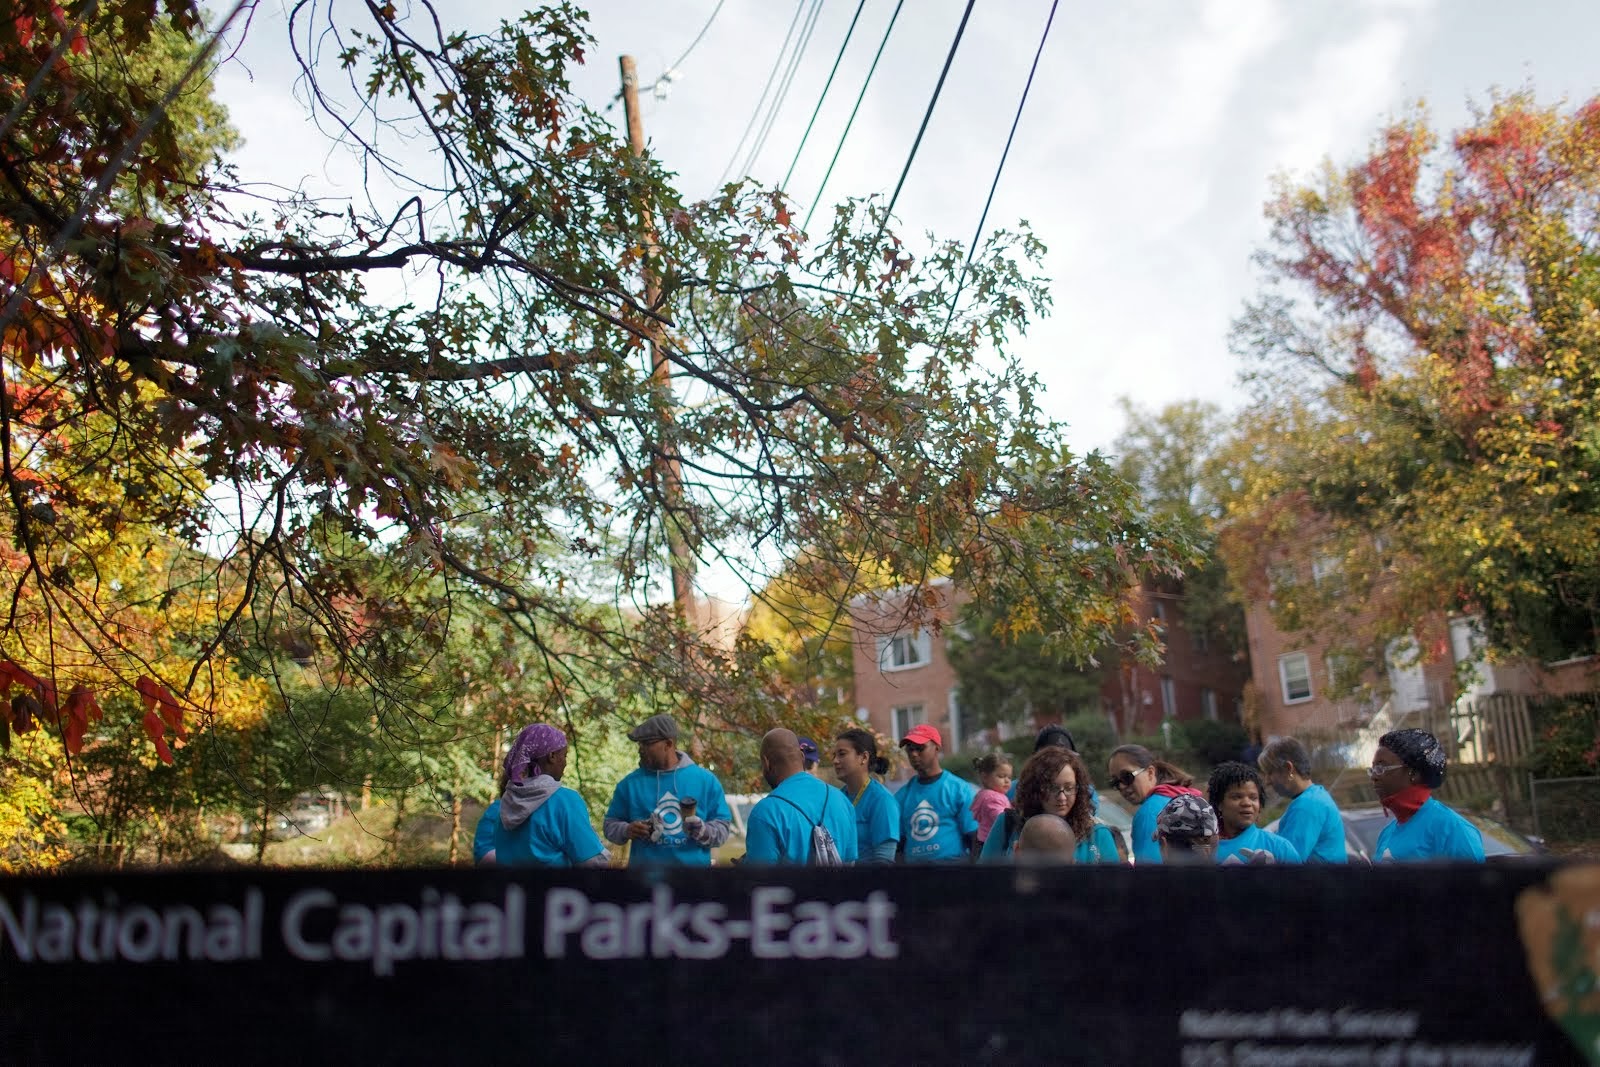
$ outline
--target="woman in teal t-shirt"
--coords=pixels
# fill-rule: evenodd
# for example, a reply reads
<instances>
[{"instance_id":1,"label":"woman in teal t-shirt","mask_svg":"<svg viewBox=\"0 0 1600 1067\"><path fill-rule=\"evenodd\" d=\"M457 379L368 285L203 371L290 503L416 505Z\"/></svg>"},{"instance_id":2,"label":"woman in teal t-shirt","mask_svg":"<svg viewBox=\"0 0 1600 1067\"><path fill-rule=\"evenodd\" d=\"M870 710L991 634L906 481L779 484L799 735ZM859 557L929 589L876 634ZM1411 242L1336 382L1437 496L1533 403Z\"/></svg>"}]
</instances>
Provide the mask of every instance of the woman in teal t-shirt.
<instances>
[{"instance_id":1,"label":"woman in teal t-shirt","mask_svg":"<svg viewBox=\"0 0 1600 1067\"><path fill-rule=\"evenodd\" d=\"M1264 799L1264 783L1256 767L1237 761L1229 761L1216 766L1208 780L1208 799L1220 820L1220 837L1215 856L1217 864L1301 863L1302 857L1294 845L1280 835L1267 831L1256 825Z\"/></svg>"},{"instance_id":2,"label":"woman in teal t-shirt","mask_svg":"<svg viewBox=\"0 0 1600 1067\"><path fill-rule=\"evenodd\" d=\"M877 754L876 741L870 732L856 727L838 735L832 757L834 770L844 792L853 805L858 849L857 865L894 864L900 835L900 822L898 802L892 793L873 776L888 772L888 761Z\"/></svg>"},{"instance_id":3,"label":"woman in teal t-shirt","mask_svg":"<svg viewBox=\"0 0 1600 1067\"><path fill-rule=\"evenodd\" d=\"M609 857L590 823L586 804L576 792L559 784L567 763L567 738L561 730L548 724L534 724L524 729L514 741L504 763L505 787L498 801L484 815L494 812L489 862L501 866L608 866Z\"/></svg>"},{"instance_id":4,"label":"woman in teal t-shirt","mask_svg":"<svg viewBox=\"0 0 1600 1067\"><path fill-rule=\"evenodd\" d=\"M1065 748L1049 747L1036 752L1023 767L1017 786L1017 803L996 822L980 854L980 862L1004 862L1009 859L1022 825L1035 814L1054 814L1065 820L1077 839L1074 861L1079 864L1118 863L1120 859L1111 830L1095 821L1087 769L1078 754Z\"/></svg>"},{"instance_id":5,"label":"woman in teal t-shirt","mask_svg":"<svg viewBox=\"0 0 1600 1067\"><path fill-rule=\"evenodd\" d=\"M1381 804L1396 820L1386 825L1378 837L1374 861L1379 863L1442 860L1484 863L1481 831L1431 794L1442 785L1447 761L1442 747L1433 735L1419 729L1405 729L1383 734L1369 772Z\"/></svg>"}]
</instances>

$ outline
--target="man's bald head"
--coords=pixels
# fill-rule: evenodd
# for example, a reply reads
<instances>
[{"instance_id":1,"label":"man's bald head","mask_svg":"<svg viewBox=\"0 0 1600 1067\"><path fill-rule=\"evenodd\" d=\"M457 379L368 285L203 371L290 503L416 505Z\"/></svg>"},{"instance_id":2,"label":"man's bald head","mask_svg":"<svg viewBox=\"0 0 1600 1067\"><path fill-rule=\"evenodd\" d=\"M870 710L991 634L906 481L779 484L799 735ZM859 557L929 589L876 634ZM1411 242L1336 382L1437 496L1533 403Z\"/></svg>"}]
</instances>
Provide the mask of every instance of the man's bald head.
<instances>
[{"instance_id":1,"label":"man's bald head","mask_svg":"<svg viewBox=\"0 0 1600 1067\"><path fill-rule=\"evenodd\" d=\"M1037 865L1071 864L1075 862L1076 837L1068 823L1056 814L1042 813L1029 818L1024 824L1015 847L1018 864Z\"/></svg>"},{"instance_id":2,"label":"man's bald head","mask_svg":"<svg viewBox=\"0 0 1600 1067\"><path fill-rule=\"evenodd\" d=\"M766 733L762 739L760 751L763 774L770 787L775 787L778 783L803 770L803 756L797 735L788 729L778 728Z\"/></svg>"}]
</instances>

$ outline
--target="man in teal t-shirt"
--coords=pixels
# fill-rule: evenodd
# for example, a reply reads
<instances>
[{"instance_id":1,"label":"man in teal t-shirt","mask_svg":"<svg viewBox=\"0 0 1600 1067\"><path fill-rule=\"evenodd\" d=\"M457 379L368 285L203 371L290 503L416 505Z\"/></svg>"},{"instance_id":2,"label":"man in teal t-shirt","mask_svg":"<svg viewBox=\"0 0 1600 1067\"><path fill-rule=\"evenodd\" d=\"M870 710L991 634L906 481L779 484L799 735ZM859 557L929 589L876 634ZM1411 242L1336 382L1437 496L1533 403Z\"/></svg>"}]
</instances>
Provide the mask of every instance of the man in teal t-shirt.
<instances>
[{"instance_id":1,"label":"man in teal t-shirt","mask_svg":"<svg viewBox=\"0 0 1600 1067\"><path fill-rule=\"evenodd\" d=\"M639 746L640 767L619 781L604 820L604 837L616 844L629 844L629 867L669 864L709 866L712 850L727 840L732 824L722 785L714 775L677 749L678 726L671 716L663 714L647 719L627 735Z\"/></svg>"},{"instance_id":2,"label":"man in teal t-shirt","mask_svg":"<svg viewBox=\"0 0 1600 1067\"><path fill-rule=\"evenodd\" d=\"M804 865L816 863L813 847L814 830L819 824L830 833L841 862L854 865L858 857L853 808L843 794L804 770L804 757L796 734L786 729L776 729L764 735L761 748L762 773L772 791L752 808L747 824L745 864Z\"/></svg>"},{"instance_id":3,"label":"man in teal t-shirt","mask_svg":"<svg viewBox=\"0 0 1600 1067\"><path fill-rule=\"evenodd\" d=\"M1268 782L1276 792L1289 799L1290 803L1278 822L1276 833L1291 843L1306 862L1348 863L1348 853L1343 821L1335 801L1325 788L1314 783L1310 777L1310 754L1304 745L1292 736L1270 741L1258 757L1257 764Z\"/></svg>"},{"instance_id":4,"label":"man in teal t-shirt","mask_svg":"<svg viewBox=\"0 0 1600 1067\"><path fill-rule=\"evenodd\" d=\"M978 827L970 808L976 790L973 785L943 769L940 762L942 736L936 728L923 724L912 728L900 742L915 776L902 787L896 798L900 808L902 861L909 863L946 863L966 860L973 853Z\"/></svg>"}]
</instances>

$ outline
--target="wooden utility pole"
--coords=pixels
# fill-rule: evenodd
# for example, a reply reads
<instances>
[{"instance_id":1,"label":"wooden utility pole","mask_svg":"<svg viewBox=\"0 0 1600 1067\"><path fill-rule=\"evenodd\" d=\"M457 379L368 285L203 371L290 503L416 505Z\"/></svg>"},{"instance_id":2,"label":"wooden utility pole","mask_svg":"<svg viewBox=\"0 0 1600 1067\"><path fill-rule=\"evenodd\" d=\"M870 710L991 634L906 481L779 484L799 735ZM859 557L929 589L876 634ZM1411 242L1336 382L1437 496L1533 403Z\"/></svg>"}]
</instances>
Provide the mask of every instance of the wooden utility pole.
<instances>
[{"instance_id":1,"label":"wooden utility pole","mask_svg":"<svg viewBox=\"0 0 1600 1067\"><path fill-rule=\"evenodd\" d=\"M661 323L650 318L646 323L651 351L652 373L662 431L662 454L656 461L661 480L665 514L664 525L669 553L675 609L681 622L695 625L693 581L694 563L684 525L687 515L684 505L681 469L675 446L671 442L675 400L672 389L669 364L663 347ZM639 106L637 69L633 56L623 55L619 60L623 97L630 147L635 158L644 156L645 143ZM647 257L643 270L645 301L651 312L658 312L661 294L659 279L651 261ZM649 252L653 255L656 250L654 221L646 205L641 221Z\"/></svg>"}]
</instances>

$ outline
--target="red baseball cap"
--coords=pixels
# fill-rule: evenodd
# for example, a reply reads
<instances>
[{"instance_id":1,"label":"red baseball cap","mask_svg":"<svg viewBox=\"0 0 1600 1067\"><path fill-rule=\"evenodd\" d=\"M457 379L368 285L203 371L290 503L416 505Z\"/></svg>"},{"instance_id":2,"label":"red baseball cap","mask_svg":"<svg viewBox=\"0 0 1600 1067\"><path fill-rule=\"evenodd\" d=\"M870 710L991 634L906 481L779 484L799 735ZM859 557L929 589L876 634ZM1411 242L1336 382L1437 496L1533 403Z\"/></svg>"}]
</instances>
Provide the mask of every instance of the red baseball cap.
<instances>
[{"instance_id":1,"label":"red baseball cap","mask_svg":"<svg viewBox=\"0 0 1600 1067\"><path fill-rule=\"evenodd\" d=\"M931 742L942 748L942 736L937 729L927 724L919 724L911 729L900 741L901 746L907 743L920 744Z\"/></svg>"}]
</instances>

